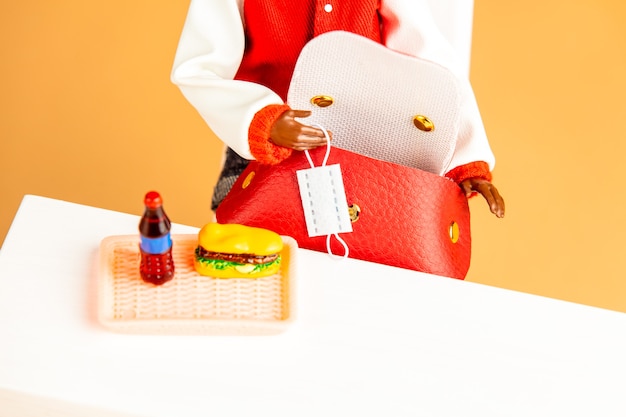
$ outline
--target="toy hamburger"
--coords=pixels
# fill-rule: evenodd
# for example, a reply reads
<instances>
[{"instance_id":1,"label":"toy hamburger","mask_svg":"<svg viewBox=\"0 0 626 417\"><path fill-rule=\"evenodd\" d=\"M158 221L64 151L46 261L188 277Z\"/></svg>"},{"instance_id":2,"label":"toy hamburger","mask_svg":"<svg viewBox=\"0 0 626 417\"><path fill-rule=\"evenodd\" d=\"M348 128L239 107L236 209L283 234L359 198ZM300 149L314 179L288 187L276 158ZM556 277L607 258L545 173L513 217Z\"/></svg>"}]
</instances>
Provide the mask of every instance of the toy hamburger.
<instances>
[{"instance_id":1,"label":"toy hamburger","mask_svg":"<svg viewBox=\"0 0 626 417\"><path fill-rule=\"evenodd\" d=\"M282 238L275 232L265 229L236 224L228 224L208 223L198 232L198 245L195 251L194 265L197 272L202 275L220 278L256 278L270 276L279 272L281 261L281 252L283 248Z\"/></svg>"}]
</instances>

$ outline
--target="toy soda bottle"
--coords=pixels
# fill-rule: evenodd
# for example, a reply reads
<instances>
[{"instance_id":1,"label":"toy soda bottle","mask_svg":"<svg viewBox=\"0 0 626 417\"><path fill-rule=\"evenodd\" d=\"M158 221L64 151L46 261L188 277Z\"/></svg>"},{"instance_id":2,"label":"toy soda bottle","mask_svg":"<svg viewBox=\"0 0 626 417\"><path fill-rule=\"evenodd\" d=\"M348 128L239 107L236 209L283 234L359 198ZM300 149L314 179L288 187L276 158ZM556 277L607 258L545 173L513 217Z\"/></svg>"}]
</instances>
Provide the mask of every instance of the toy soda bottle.
<instances>
[{"instance_id":1,"label":"toy soda bottle","mask_svg":"<svg viewBox=\"0 0 626 417\"><path fill-rule=\"evenodd\" d=\"M172 242L170 233L171 223L163 208L162 199L159 193L155 191L150 191L145 196L144 200L145 210L139 224L140 238L140 251L141 255L140 268L140 275L145 282L160 285L172 279L174 275L174 263L172 255Z\"/></svg>"}]
</instances>

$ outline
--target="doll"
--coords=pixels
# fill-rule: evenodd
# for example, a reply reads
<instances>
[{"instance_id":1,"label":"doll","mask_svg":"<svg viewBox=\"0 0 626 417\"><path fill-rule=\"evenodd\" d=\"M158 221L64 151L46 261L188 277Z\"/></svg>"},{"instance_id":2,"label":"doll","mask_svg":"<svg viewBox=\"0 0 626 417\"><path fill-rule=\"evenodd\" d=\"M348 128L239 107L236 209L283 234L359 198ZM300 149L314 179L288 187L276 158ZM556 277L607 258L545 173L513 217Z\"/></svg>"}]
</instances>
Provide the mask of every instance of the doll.
<instances>
[{"instance_id":1,"label":"doll","mask_svg":"<svg viewBox=\"0 0 626 417\"><path fill-rule=\"evenodd\" d=\"M311 112L292 108L286 102L289 85L299 53L309 40L323 33L337 30L348 31L380 43L397 52L433 61L452 71L465 86L462 91L468 96L463 114L469 115L462 122L464 129L458 144L479 142L488 150L480 159L468 161L454 167L444 175L456 182L467 196L478 193L483 195L492 213L499 217L504 217L504 201L491 181L491 173L495 160L490 150L469 82L461 70L453 49L438 30L430 14L426 0L305 0L294 2L278 0L192 0L178 46L171 77L186 98L198 111L217 136L228 146L224 168L215 191L214 210L249 160L256 159L261 163L275 164L287 158L294 151L312 149L326 144L326 137L320 129L302 123Z\"/></svg>"}]
</instances>

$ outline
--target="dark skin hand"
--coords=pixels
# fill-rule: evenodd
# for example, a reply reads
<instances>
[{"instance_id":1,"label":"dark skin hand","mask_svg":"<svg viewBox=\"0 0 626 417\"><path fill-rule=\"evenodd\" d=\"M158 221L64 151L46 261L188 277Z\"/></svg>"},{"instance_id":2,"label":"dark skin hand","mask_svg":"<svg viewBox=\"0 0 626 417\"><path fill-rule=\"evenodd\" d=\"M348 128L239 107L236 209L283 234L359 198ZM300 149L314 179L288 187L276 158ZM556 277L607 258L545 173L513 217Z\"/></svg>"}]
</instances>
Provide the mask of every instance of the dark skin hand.
<instances>
[{"instance_id":1,"label":"dark skin hand","mask_svg":"<svg viewBox=\"0 0 626 417\"><path fill-rule=\"evenodd\" d=\"M313 149L326 144L327 139L321 129L306 125L299 122L294 118L305 118L311 115L311 111L301 110L286 110L276 121L272 127L270 134L270 139L274 144L300 151ZM488 181L480 178L470 178L462 181L459 185L468 198L474 192L480 193L484 197L488 204L491 212L500 218L504 217L505 207L504 200L500 195L496 187Z\"/></svg>"},{"instance_id":2,"label":"dark skin hand","mask_svg":"<svg viewBox=\"0 0 626 417\"><path fill-rule=\"evenodd\" d=\"M274 144L299 151L310 150L326 144L327 141L323 131L321 129L303 124L295 120L295 118L302 118L310 116L311 111L299 110L287 110L275 122L270 132L270 139Z\"/></svg>"},{"instance_id":3,"label":"dark skin hand","mask_svg":"<svg viewBox=\"0 0 626 417\"><path fill-rule=\"evenodd\" d=\"M468 198L473 192L479 193L484 197L488 204L491 212L499 218L503 218L505 211L505 204L503 199L495 186L485 179L479 178L470 178L463 181L459 184L461 188Z\"/></svg>"}]
</instances>

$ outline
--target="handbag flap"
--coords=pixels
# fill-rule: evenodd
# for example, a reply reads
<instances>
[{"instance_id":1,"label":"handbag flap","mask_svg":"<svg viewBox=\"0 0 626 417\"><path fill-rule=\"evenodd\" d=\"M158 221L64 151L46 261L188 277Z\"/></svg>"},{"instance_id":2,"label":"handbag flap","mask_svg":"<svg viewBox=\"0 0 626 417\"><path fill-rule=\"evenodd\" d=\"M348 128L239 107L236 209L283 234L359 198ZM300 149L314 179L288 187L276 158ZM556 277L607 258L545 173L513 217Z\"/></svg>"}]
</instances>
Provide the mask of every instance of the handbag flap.
<instances>
[{"instance_id":1,"label":"handbag flap","mask_svg":"<svg viewBox=\"0 0 626 417\"><path fill-rule=\"evenodd\" d=\"M302 121L307 124L320 124L333 133L333 146L365 155L377 159L424 170L439 175L444 174L451 160L458 136L460 120L460 92L457 79L449 70L432 62L398 53L365 37L342 31L333 31L315 37L303 49L296 64L290 86L287 102L292 108L311 111L312 115Z\"/></svg>"}]
</instances>

